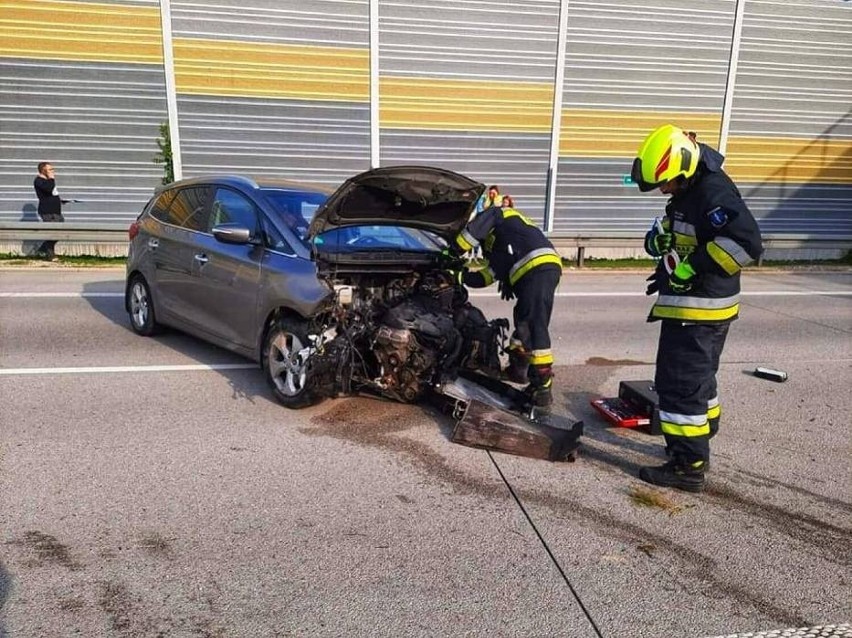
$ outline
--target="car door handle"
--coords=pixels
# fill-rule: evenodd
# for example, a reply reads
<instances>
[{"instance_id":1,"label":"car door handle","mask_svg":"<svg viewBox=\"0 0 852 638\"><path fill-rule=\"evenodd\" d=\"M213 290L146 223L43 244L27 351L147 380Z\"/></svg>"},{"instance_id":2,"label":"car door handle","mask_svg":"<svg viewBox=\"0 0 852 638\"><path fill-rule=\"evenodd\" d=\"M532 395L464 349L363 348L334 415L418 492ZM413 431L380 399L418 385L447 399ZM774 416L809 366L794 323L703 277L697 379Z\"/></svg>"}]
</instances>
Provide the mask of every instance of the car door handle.
<instances>
[{"instance_id":1,"label":"car door handle","mask_svg":"<svg viewBox=\"0 0 852 638\"><path fill-rule=\"evenodd\" d=\"M158 248L159 244L159 240L155 238L152 238L148 240L147 244L150 249L154 249Z\"/></svg>"},{"instance_id":2,"label":"car door handle","mask_svg":"<svg viewBox=\"0 0 852 638\"><path fill-rule=\"evenodd\" d=\"M202 253L203 254L195 254L194 259L198 262L203 265L207 263L209 259L206 255Z\"/></svg>"}]
</instances>

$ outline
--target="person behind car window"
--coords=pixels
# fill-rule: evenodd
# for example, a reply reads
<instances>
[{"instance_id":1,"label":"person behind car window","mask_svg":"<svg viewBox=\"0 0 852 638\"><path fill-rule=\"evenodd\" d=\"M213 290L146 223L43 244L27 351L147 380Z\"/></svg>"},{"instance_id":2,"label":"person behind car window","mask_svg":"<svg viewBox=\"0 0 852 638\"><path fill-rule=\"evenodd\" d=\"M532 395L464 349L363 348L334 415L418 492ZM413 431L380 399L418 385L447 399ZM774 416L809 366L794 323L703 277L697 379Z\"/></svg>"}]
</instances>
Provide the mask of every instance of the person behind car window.
<instances>
[{"instance_id":1,"label":"person behind car window","mask_svg":"<svg viewBox=\"0 0 852 638\"><path fill-rule=\"evenodd\" d=\"M491 185L480 197L474 210L474 216L479 214L492 207L496 206L500 206L501 196L498 185Z\"/></svg>"},{"instance_id":2,"label":"person behind car window","mask_svg":"<svg viewBox=\"0 0 852 638\"><path fill-rule=\"evenodd\" d=\"M457 274L457 281L474 288L489 286L496 280L503 300L517 299L513 312L514 328L509 347L509 366L506 373L510 381L529 384L525 390L533 406L543 413L549 412L552 403L553 363L549 327L555 294L562 272L562 259L552 244L534 222L515 208L492 206L473 219L457 237L450 248L458 257L480 245L486 262L485 268L475 271L464 269Z\"/></svg>"}]
</instances>

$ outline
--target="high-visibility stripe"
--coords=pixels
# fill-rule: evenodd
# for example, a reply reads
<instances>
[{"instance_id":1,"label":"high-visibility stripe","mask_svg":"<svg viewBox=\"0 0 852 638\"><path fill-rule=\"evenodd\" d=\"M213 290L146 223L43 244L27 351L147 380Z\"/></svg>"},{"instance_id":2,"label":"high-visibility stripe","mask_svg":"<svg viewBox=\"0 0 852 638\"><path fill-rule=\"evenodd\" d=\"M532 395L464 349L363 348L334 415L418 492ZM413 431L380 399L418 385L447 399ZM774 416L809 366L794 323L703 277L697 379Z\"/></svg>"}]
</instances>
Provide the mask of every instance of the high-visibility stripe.
<instances>
[{"instance_id":1,"label":"high-visibility stripe","mask_svg":"<svg viewBox=\"0 0 852 638\"><path fill-rule=\"evenodd\" d=\"M518 210L511 208L507 208L502 211L503 218L506 219L513 217L517 217L527 225L534 226L535 224L534 222Z\"/></svg>"},{"instance_id":2,"label":"high-visibility stripe","mask_svg":"<svg viewBox=\"0 0 852 638\"><path fill-rule=\"evenodd\" d=\"M554 358L551 349L543 349L541 350L532 350L530 358L530 363L533 365L542 365L553 364Z\"/></svg>"},{"instance_id":3,"label":"high-visibility stripe","mask_svg":"<svg viewBox=\"0 0 852 638\"><path fill-rule=\"evenodd\" d=\"M716 298L710 297L701 297L685 295L660 295L658 303L665 306L694 308L705 309L725 309L737 304L739 300L739 294L733 296Z\"/></svg>"},{"instance_id":4,"label":"high-visibility stripe","mask_svg":"<svg viewBox=\"0 0 852 638\"><path fill-rule=\"evenodd\" d=\"M702 425L684 425L661 420L661 428L664 434L668 434L673 436L688 437L708 436L710 433L710 428L709 423L705 421Z\"/></svg>"},{"instance_id":5,"label":"high-visibility stripe","mask_svg":"<svg viewBox=\"0 0 852 638\"><path fill-rule=\"evenodd\" d=\"M674 232L674 242L676 250L680 254L685 252L687 254L691 252L697 244L697 239L695 236ZM689 250L685 250L687 246Z\"/></svg>"},{"instance_id":6,"label":"high-visibility stripe","mask_svg":"<svg viewBox=\"0 0 852 638\"><path fill-rule=\"evenodd\" d=\"M531 251L525 255L514 265L510 271L509 276L510 283L513 285L525 275L530 270L536 267L546 264L551 263L562 266L562 260L560 255L550 248L544 248Z\"/></svg>"},{"instance_id":7,"label":"high-visibility stripe","mask_svg":"<svg viewBox=\"0 0 852 638\"><path fill-rule=\"evenodd\" d=\"M495 279L495 274L493 270L489 266L488 268L484 268L478 271L482 277L484 282L484 286L489 286L494 283Z\"/></svg>"},{"instance_id":8,"label":"high-visibility stripe","mask_svg":"<svg viewBox=\"0 0 852 638\"><path fill-rule=\"evenodd\" d=\"M655 318L699 322L724 321L735 318L738 314L739 303L727 308L715 309L692 308L677 306L667 306L658 304L652 307L651 316Z\"/></svg>"},{"instance_id":9,"label":"high-visibility stripe","mask_svg":"<svg viewBox=\"0 0 852 638\"><path fill-rule=\"evenodd\" d=\"M672 231L677 234L695 237L697 234L695 226L683 221L675 220L672 226Z\"/></svg>"},{"instance_id":10,"label":"high-visibility stripe","mask_svg":"<svg viewBox=\"0 0 852 638\"><path fill-rule=\"evenodd\" d=\"M720 417L721 410L721 406L717 404L716 406L708 407L707 414L707 420L715 419Z\"/></svg>"},{"instance_id":11,"label":"high-visibility stripe","mask_svg":"<svg viewBox=\"0 0 852 638\"><path fill-rule=\"evenodd\" d=\"M707 245L707 251L709 256L729 275L733 275L739 272L741 268L734 258L715 242L709 242Z\"/></svg>"},{"instance_id":12,"label":"high-visibility stripe","mask_svg":"<svg viewBox=\"0 0 852 638\"><path fill-rule=\"evenodd\" d=\"M478 243L474 237L465 229L456 237L456 244L461 248L463 252L467 252L473 249Z\"/></svg>"}]
</instances>

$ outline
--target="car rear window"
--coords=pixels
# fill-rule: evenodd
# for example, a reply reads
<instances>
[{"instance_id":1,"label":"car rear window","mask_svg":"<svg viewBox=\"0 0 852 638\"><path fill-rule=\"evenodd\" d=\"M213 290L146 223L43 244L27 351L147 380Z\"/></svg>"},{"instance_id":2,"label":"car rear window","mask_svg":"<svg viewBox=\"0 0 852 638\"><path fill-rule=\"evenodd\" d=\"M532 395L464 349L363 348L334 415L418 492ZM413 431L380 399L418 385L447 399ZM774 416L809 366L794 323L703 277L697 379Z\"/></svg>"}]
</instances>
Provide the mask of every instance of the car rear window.
<instances>
[{"instance_id":1,"label":"car rear window","mask_svg":"<svg viewBox=\"0 0 852 638\"><path fill-rule=\"evenodd\" d=\"M181 189L173 189L163 192L156 200L151 210L151 215L160 221L194 231L205 231L206 219L206 201L211 187L201 186L194 186Z\"/></svg>"}]
</instances>

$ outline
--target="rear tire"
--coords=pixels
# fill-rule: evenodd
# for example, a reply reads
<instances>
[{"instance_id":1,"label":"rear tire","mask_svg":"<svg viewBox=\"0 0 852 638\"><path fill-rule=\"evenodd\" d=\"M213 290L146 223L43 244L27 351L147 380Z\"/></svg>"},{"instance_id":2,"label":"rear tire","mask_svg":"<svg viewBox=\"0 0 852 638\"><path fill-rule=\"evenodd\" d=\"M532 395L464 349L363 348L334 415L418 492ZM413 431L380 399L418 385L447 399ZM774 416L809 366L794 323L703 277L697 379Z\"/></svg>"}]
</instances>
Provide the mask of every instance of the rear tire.
<instances>
[{"instance_id":1,"label":"rear tire","mask_svg":"<svg viewBox=\"0 0 852 638\"><path fill-rule=\"evenodd\" d=\"M309 345L307 325L304 321L288 317L275 319L265 338L262 356L262 364L265 377L276 399L283 405L292 409L305 408L318 402L322 398L317 395L308 366L308 362L303 351Z\"/></svg>"},{"instance_id":2,"label":"rear tire","mask_svg":"<svg viewBox=\"0 0 852 638\"><path fill-rule=\"evenodd\" d=\"M152 336L161 331L161 325L157 323L153 299L149 286L143 277L137 274L131 279L127 294L127 305L131 326L134 332L142 336Z\"/></svg>"}]
</instances>

